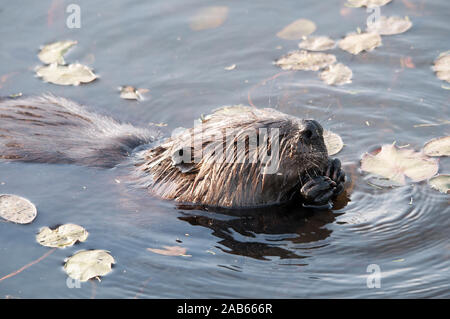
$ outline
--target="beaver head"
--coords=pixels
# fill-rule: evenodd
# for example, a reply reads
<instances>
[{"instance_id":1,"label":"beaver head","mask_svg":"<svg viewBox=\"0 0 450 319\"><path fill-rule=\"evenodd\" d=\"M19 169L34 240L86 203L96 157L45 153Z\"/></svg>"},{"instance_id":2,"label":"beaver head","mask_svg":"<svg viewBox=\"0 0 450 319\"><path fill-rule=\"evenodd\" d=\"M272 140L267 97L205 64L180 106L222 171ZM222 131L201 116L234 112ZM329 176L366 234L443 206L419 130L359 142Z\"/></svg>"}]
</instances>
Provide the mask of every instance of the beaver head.
<instances>
[{"instance_id":1,"label":"beaver head","mask_svg":"<svg viewBox=\"0 0 450 319\"><path fill-rule=\"evenodd\" d=\"M153 148L140 152L138 156L139 160L136 166L139 180L154 194L166 199L171 199L184 203L192 203L200 205L236 208L255 207L283 203L292 199L305 182L316 176L323 175L329 162L327 151L323 138L323 130L320 124L313 120L303 120L272 109L260 109L242 106L222 108L203 118L192 128L175 135Z\"/></svg>"}]
</instances>

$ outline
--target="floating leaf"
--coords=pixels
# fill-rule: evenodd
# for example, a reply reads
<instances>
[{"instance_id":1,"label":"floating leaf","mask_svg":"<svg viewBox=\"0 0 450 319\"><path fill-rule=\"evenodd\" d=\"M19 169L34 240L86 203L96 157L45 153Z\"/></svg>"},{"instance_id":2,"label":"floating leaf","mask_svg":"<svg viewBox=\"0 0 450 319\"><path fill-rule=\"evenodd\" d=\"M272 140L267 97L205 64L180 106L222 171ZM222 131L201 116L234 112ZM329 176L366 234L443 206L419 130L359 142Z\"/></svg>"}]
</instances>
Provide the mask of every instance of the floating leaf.
<instances>
[{"instance_id":1,"label":"floating leaf","mask_svg":"<svg viewBox=\"0 0 450 319\"><path fill-rule=\"evenodd\" d=\"M36 69L37 76L42 77L44 81L60 85L73 85L77 86L81 83L87 83L92 81L96 79L97 77L90 68L81 64L72 64L65 66L58 65L55 63L48 66L43 66Z\"/></svg>"},{"instance_id":2,"label":"floating leaf","mask_svg":"<svg viewBox=\"0 0 450 319\"><path fill-rule=\"evenodd\" d=\"M407 18L403 18L395 16L389 17L382 16L373 23L368 24L367 32L373 32L377 33L381 35L393 35L402 33L408 31L412 26L412 22Z\"/></svg>"},{"instance_id":3,"label":"floating leaf","mask_svg":"<svg viewBox=\"0 0 450 319\"><path fill-rule=\"evenodd\" d=\"M189 25L192 30L197 31L216 28L222 25L226 20L229 12L229 8L225 6L212 6L206 7L201 9L192 17Z\"/></svg>"},{"instance_id":4,"label":"floating leaf","mask_svg":"<svg viewBox=\"0 0 450 319\"><path fill-rule=\"evenodd\" d=\"M164 249L161 249L147 248L147 250L157 254L159 254L167 256L187 256L186 253L187 249L182 247L176 246L163 246Z\"/></svg>"},{"instance_id":5,"label":"floating leaf","mask_svg":"<svg viewBox=\"0 0 450 319\"><path fill-rule=\"evenodd\" d=\"M61 65L65 64L63 56L73 45L77 44L77 41L72 41L61 41L46 45L42 47L40 52L39 52L38 56L41 61L46 64L51 64L56 63Z\"/></svg>"},{"instance_id":6,"label":"floating leaf","mask_svg":"<svg viewBox=\"0 0 450 319\"><path fill-rule=\"evenodd\" d=\"M450 51L446 51L448 52L441 53L434 63L433 69L436 73L436 76L441 80L442 80L446 81L450 83Z\"/></svg>"},{"instance_id":7,"label":"floating leaf","mask_svg":"<svg viewBox=\"0 0 450 319\"><path fill-rule=\"evenodd\" d=\"M393 145L383 145L380 151L375 155L367 153L363 155L361 162L361 170L378 175L401 185L406 185L405 176L409 177L415 182L422 181L435 175L438 170L438 162L434 159L429 158L422 153L406 148L399 149Z\"/></svg>"},{"instance_id":8,"label":"floating leaf","mask_svg":"<svg viewBox=\"0 0 450 319\"><path fill-rule=\"evenodd\" d=\"M300 49L303 49L311 51L323 51L333 49L335 46L335 41L332 39L326 36L317 36L315 37L310 37L306 38L298 45Z\"/></svg>"},{"instance_id":9,"label":"floating leaf","mask_svg":"<svg viewBox=\"0 0 450 319\"><path fill-rule=\"evenodd\" d=\"M382 42L380 35L374 32L370 32L368 33L352 33L348 34L345 38L339 41L339 47L344 50L355 55L363 51L370 51L379 46L381 46Z\"/></svg>"},{"instance_id":10,"label":"floating leaf","mask_svg":"<svg viewBox=\"0 0 450 319\"><path fill-rule=\"evenodd\" d=\"M135 100L142 100L143 98L138 89L135 88L131 86L123 86L119 88L120 92L120 96L122 99Z\"/></svg>"},{"instance_id":11,"label":"floating leaf","mask_svg":"<svg viewBox=\"0 0 450 319\"><path fill-rule=\"evenodd\" d=\"M326 84L331 85L341 85L351 83L353 74L351 69L343 64L341 63L331 65L326 69L319 74L319 76Z\"/></svg>"},{"instance_id":12,"label":"floating leaf","mask_svg":"<svg viewBox=\"0 0 450 319\"><path fill-rule=\"evenodd\" d=\"M2 194L0 197L0 217L12 222L20 224L26 224L30 223L35 219L37 215L37 211L35 206L28 200L22 197L14 195Z\"/></svg>"},{"instance_id":13,"label":"floating leaf","mask_svg":"<svg viewBox=\"0 0 450 319\"><path fill-rule=\"evenodd\" d=\"M426 155L435 157L436 156L450 156L450 136L445 136L443 137L437 138L432 140L428 142L424 145L423 151Z\"/></svg>"},{"instance_id":14,"label":"floating leaf","mask_svg":"<svg viewBox=\"0 0 450 319\"><path fill-rule=\"evenodd\" d=\"M323 132L323 136L324 140L328 153L329 157L336 154L341 151L342 147L343 148L344 144L341 137L339 135L328 130L324 130Z\"/></svg>"},{"instance_id":15,"label":"floating leaf","mask_svg":"<svg viewBox=\"0 0 450 319\"><path fill-rule=\"evenodd\" d=\"M233 64L224 68L225 70L230 71L236 69L236 64Z\"/></svg>"},{"instance_id":16,"label":"floating leaf","mask_svg":"<svg viewBox=\"0 0 450 319\"><path fill-rule=\"evenodd\" d=\"M114 258L110 255L108 251L102 250L91 250L87 251L81 251L76 253L72 257L68 258L64 266L64 269L68 276L74 279L79 281L84 282L88 280L99 276L103 276L107 274L111 271L111 265L116 263L115 262Z\"/></svg>"},{"instance_id":17,"label":"floating leaf","mask_svg":"<svg viewBox=\"0 0 450 319\"><path fill-rule=\"evenodd\" d=\"M303 50L301 51L295 51L291 52L277 60L275 64L280 67L284 70L309 70L316 71L332 64L336 62L336 57L331 54L308 52Z\"/></svg>"},{"instance_id":18,"label":"floating leaf","mask_svg":"<svg viewBox=\"0 0 450 319\"><path fill-rule=\"evenodd\" d=\"M450 194L450 175L446 174L442 174L434 177L429 180L428 183L432 188L437 190L443 193Z\"/></svg>"},{"instance_id":19,"label":"floating leaf","mask_svg":"<svg viewBox=\"0 0 450 319\"><path fill-rule=\"evenodd\" d=\"M309 35L315 31L316 27L315 23L309 20L305 19L298 19L287 26L277 33L277 37L287 40L298 40L305 36Z\"/></svg>"},{"instance_id":20,"label":"floating leaf","mask_svg":"<svg viewBox=\"0 0 450 319\"><path fill-rule=\"evenodd\" d=\"M52 230L48 227L43 227L41 229L36 237L37 242L42 245L48 247L54 247L61 248L70 246L74 245L77 241L82 242L86 240L88 236L88 232L82 227L78 225L72 224L66 224Z\"/></svg>"},{"instance_id":21,"label":"floating leaf","mask_svg":"<svg viewBox=\"0 0 450 319\"><path fill-rule=\"evenodd\" d=\"M360 7L364 6L368 8L371 8L383 6L387 4L393 0L347 0L347 1L346 5L352 7Z\"/></svg>"}]
</instances>

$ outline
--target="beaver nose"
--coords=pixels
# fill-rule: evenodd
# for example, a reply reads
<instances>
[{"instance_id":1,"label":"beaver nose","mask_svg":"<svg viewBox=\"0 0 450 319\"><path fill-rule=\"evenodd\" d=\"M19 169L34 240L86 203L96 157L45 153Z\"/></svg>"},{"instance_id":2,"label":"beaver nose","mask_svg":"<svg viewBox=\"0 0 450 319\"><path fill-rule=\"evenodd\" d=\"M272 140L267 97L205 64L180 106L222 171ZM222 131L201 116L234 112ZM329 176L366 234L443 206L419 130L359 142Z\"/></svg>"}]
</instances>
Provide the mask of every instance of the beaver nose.
<instances>
[{"instance_id":1,"label":"beaver nose","mask_svg":"<svg viewBox=\"0 0 450 319\"><path fill-rule=\"evenodd\" d=\"M317 121L313 120L304 120L304 127L301 133L302 133L302 137L306 140L312 140L321 136L323 130L321 126Z\"/></svg>"}]
</instances>

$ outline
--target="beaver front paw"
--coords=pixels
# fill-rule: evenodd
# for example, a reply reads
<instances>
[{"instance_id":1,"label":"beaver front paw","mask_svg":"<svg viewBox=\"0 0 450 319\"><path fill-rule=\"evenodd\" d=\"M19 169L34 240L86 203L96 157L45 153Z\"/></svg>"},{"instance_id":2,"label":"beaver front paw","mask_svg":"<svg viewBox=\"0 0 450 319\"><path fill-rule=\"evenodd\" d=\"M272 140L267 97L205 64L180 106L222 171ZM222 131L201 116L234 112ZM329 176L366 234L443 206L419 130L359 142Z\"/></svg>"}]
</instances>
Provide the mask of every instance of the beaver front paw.
<instances>
[{"instance_id":1,"label":"beaver front paw","mask_svg":"<svg viewBox=\"0 0 450 319\"><path fill-rule=\"evenodd\" d=\"M345 173L341 168L341 163L339 159L333 159L332 161L331 159L328 167L324 175L328 177L337 184L333 192L333 197L335 197L342 193L344 189L345 177Z\"/></svg>"},{"instance_id":2,"label":"beaver front paw","mask_svg":"<svg viewBox=\"0 0 450 319\"><path fill-rule=\"evenodd\" d=\"M300 193L304 199L306 204L319 205L324 205L328 204L330 199L335 195L336 182L331 179L327 176L318 176L313 178L303 185L304 186L300 189Z\"/></svg>"}]
</instances>

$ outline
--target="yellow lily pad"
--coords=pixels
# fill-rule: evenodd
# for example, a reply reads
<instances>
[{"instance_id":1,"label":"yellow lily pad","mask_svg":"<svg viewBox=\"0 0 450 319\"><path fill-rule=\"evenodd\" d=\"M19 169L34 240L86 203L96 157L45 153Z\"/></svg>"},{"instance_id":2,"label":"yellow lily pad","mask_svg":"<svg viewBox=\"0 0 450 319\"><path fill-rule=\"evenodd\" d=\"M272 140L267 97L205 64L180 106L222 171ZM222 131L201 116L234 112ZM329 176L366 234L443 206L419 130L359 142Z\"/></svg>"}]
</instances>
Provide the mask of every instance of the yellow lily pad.
<instances>
[{"instance_id":1,"label":"yellow lily pad","mask_svg":"<svg viewBox=\"0 0 450 319\"><path fill-rule=\"evenodd\" d=\"M90 68L84 65L76 63L65 66L58 65L55 63L48 66L41 66L36 69L36 73L38 77L42 77L45 82L49 82L54 84L63 85L73 85L77 86L81 83L86 83L94 81L97 77Z\"/></svg>"},{"instance_id":2,"label":"yellow lily pad","mask_svg":"<svg viewBox=\"0 0 450 319\"><path fill-rule=\"evenodd\" d=\"M323 51L333 49L335 46L335 41L332 39L326 36L316 36L314 37L310 37L303 39L303 41L297 46L301 49L312 51Z\"/></svg>"},{"instance_id":3,"label":"yellow lily pad","mask_svg":"<svg viewBox=\"0 0 450 319\"><path fill-rule=\"evenodd\" d=\"M275 35L280 38L287 40L298 40L305 36L308 36L316 30L316 26L314 22L306 19L298 19L293 22L285 27Z\"/></svg>"},{"instance_id":4,"label":"yellow lily pad","mask_svg":"<svg viewBox=\"0 0 450 319\"><path fill-rule=\"evenodd\" d=\"M347 0L347 1L346 5L350 7L364 7L371 8L383 6L387 4L393 0Z\"/></svg>"},{"instance_id":5,"label":"yellow lily pad","mask_svg":"<svg viewBox=\"0 0 450 319\"><path fill-rule=\"evenodd\" d=\"M427 179L435 175L438 171L438 162L434 159L428 157L420 152L416 152L413 150L404 148L400 149L392 145L383 145L380 151L376 154L365 153L362 158L361 163L361 170L386 178L400 185L406 185L406 180L405 176L409 177L412 181L417 182Z\"/></svg>"},{"instance_id":6,"label":"yellow lily pad","mask_svg":"<svg viewBox=\"0 0 450 319\"><path fill-rule=\"evenodd\" d=\"M318 52L308 52L303 50L301 51L295 51L291 52L277 60L275 64L280 67L284 70L309 70L316 71L320 69L324 68L336 62L336 58L335 55Z\"/></svg>"},{"instance_id":7,"label":"yellow lily pad","mask_svg":"<svg viewBox=\"0 0 450 319\"><path fill-rule=\"evenodd\" d=\"M61 65L65 64L63 56L69 49L77 43L77 41L73 41L67 40L69 41L60 41L46 45L42 47L40 52L39 52L38 56L41 61L46 64L51 64L56 63Z\"/></svg>"},{"instance_id":8,"label":"yellow lily pad","mask_svg":"<svg viewBox=\"0 0 450 319\"><path fill-rule=\"evenodd\" d=\"M428 142L424 145L423 151L426 155L434 157L439 156L450 156L450 136L445 136L443 137L437 138L432 140Z\"/></svg>"},{"instance_id":9,"label":"yellow lily pad","mask_svg":"<svg viewBox=\"0 0 450 319\"><path fill-rule=\"evenodd\" d=\"M446 81L450 83L450 51L446 51L448 52L441 53L434 63L433 69L436 73L436 76L441 80Z\"/></svg>"},{"instance_id":10,"label":"yellow lily pad","mask_svg":"<svg viewBox=\"0 0 450 319\"><path fill-rule=\"evenodd\" d=\"M48 227L43 227L41 229L36 237L37 242L42 245L48 247L54 247L61 248L71 246L78 242L84 242L88 236L88 232L82 227L78 225L72 224L65 224L53 230Z\"/></svg>"},{"instance_id":11,"label":"yellow lily pad","mask_svg":"<svg viewBox=\"0 0 450 319\"><path fill-rule=\"evenodd\" d=\"M382 46L382 41L381 37L378 33L372 32L368 32L364 33L352 33L348 34L345 38L339 41L339 47L343 50L355 55L363 51L370 51L377 47Z\"/></svg>"},{"instance_id":12,"label":"yellow lily pad","mask_svg":"<svg viewBox=\"0 0 450 319\"><path fill-rule=\"evenodd\" d=\"M428 183L432 188L437 190L441 192L442 193L450 194L450 175L446 174L442 174L434 177L429 180Z\"/></svg>"},{"instance_id":13,"label":"yellow lily pad","mask_svg":"<svg viewBox=\"0 0 450 319\"><path fill-rule=\"evenodd\" d=\"M353 74L351 69L343 64L339 63L335 64L329 66L323 71L318 75L326 84L331 85L341 85L351 83Z\"/></svg>"},{"instance_id":14,"label":"yellow lily pad","mask_svg":"<svg viewBox=\"0 0 450 319\"><path fill-rule=\"evenodd\" d=\"M323 136L324 140L328 153L329 156L335 155L341 151L344 145L342 138L339 135L328 130L324 130L323 132Z\"/></svg>"},{"instance_id":15,"label":"yellow lily pad","mask_svg":"<svg viewBox=\"0 0 450 319\"><path fill-rule=\"evenodd\" d=\"M78 252L71 257L67 259L65 264L64 269L68 276L76 280L83 282L87 281L90 279L105 275L111 272L112 266L115 262L114 258L110 255L108 251L102 250L91 250L87 251L82 251Z\"/></svg>"},{"instance_id":16,"label":"yellow lily pad","mask_svg":"<svg viewBox=\"0 0 450 319\"><path fill-rule=\"evenodd\" d=\"M0 217L17 224L27 224L32 222L36 218L37 214L37 210L34 204L33 204L28 200L24 198L19 196L6 194L2 194L0 197Z\"/></svg>"},{"instance_id":17,"label":"yellow lily pad","mask_svg":"<svg viewBox=\"0 0 450 319\"><path fill-rule=\"evenodd\" d=\"M192 30L197 31L212 29L216 28L222 25L226 20L228 16L229 8L226 6L211 6L200 9L192 18L189 25Z\"/></svg>"},{"instance_id":18,"label":"yellow lily pad","mask_svg":"<svg viewBox=\"0 0 450 319\"><path fill-rule=\"evenodd\" d=\"M381 35L392 35L404 33L412 27L412 22L407 18L403 18L395 16L390 17L382 16L373 23L368 25L367 32L373 32L377 33Z\"/></svg>"}]
</instances>

